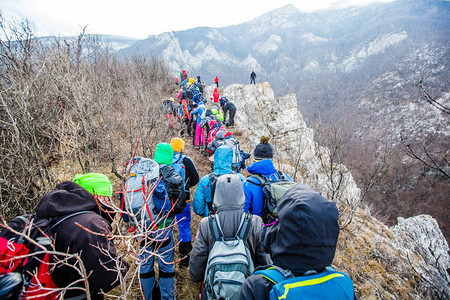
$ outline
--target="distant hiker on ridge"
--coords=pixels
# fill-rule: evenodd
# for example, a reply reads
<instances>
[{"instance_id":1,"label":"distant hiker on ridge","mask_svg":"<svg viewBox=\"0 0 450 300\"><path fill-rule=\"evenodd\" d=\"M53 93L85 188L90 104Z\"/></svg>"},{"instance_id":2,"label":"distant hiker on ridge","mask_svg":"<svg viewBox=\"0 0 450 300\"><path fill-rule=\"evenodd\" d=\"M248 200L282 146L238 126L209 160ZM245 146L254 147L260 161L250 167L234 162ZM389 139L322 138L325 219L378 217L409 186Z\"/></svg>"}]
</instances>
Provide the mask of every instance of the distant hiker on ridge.
<instances>
[{"instance_id":1,"label":"distant hiker on ridge","mask_svg":"<svg viewBox=\"0 0 450 300\"><path fill-rule=\"evenodd\" d=\"M216 88L220 87L219 86L219 80L217 76L216 75L215 80Z\"/></svg>"},{"instance_id":2,"label":"distant hiker on ridge","mask_svg":"<svg viewBox=\"0 0 450 300\"><path fill-rule=\"evenodd\" d=\"M254 71L252 71L250 75L251 82L249 83L252 84L252 83L255 84L256 75Z\"/></svg>"}]
</instances>

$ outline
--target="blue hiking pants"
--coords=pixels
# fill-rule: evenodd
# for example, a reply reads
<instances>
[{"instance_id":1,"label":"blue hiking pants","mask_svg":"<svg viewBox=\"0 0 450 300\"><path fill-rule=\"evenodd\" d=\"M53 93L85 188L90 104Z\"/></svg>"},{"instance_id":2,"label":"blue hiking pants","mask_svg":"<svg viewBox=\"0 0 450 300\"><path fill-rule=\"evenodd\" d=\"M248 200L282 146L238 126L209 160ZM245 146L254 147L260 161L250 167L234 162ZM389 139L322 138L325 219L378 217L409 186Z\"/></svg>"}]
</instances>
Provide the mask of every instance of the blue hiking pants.
<instances>
[{"instance_id":1,"label":"blue hiking pants","mask_svg":"<svg viewBox=\"0 0 450 300\"><path fill-rule=\"evenodd\" d=\"M190 242L191 240L191 215L190 202L187 202L186 206L180 214L176 215L176 220L178 224L179 234L179 241L182 242Z\"/></svg>"},{"instance_id":2,"label":"blue hiking pants","mask_svg":"<svg viewBox=\"0 0 450 300\"><path fill-rule=\"evenodd\" d=\"M155 253L157 258L159 269L159 282L162 300L174 300L175 282L174 249L174 240L172 227L156 231L158 232L152 236L159 241L152 243L145 248L141 248L141 254L138 256L141 264L140 269L140 281L143 292L144 292L145 300L152 300L152 290L155 283L154 260Z\"/></svg>"}]
</instances>

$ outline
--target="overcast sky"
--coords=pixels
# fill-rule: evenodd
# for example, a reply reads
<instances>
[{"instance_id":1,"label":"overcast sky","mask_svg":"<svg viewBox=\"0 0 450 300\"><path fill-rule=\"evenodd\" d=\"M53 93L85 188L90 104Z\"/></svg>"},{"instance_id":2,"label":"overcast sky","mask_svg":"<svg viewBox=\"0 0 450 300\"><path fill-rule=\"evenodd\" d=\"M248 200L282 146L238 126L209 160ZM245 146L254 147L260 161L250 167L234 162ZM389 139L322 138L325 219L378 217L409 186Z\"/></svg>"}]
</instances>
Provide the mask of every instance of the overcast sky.
<instances>
[{"instance_id":1,"label":"overcast sky","mask_svg":"<svg viewBox=\"0 0 450 300\"><path fill-rule=\"evenodd\" d=\"M219 27L246 22L267 12L290 3L303 11L312 11L329 7L339 7L353 5L360 5L370 2L389 2L394 0L263 0L194 0L190 1L168 0L0 0L0 9L6 21L24 17L33 22L39 35L75 35L81 32L81 28L87 25L87 33L104 34L109 34L139 38L143 39L152 34L158 34L168 31L177 31L202 26Z\"/></svg>"}]
</instances>

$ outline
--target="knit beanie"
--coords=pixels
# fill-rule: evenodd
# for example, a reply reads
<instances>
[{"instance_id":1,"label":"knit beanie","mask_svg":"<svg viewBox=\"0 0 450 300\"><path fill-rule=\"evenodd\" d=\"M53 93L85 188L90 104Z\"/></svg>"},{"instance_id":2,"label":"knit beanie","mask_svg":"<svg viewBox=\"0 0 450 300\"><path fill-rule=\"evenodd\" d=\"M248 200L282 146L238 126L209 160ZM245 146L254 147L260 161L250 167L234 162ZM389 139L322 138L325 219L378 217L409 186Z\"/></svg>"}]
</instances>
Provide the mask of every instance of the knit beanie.
<instances>
[{"instance_id":1,"label":"knit beanie","mask_svg":"<svg viewBox=\"0 0 450 300\"><path fill-rule=\"evenodd\" d=\"M85 189L92 194L111 197L112 195L112 185L109 179L106 175L99 173L87 173L85 174L76 174L73 181Z\"/></svg>"},{"instance_id":2,"label":"knit beanie","mask_svg":"<svg viewBox=\"0 0 450 300\"><path fill-rule=\"evenodd\" d=\"M170 166L172 163L174 152L173 148L172 147L169 143L158 143L156 149L155 148L154 160L159 164L164 164Z\"/></svg>"},{"instance_id":3,"label":"knit beanie","mask_svg":"<svg viewBox=\"0 0 450 300\"><path fill-rule=\"evenodd\" d=\"M184 150L185 142L180 138L173 138L170 143L170 144L175 152L184 152Z\"/></svg>"},{"instance_id":4,"label":"knit beanie","mask_svg":"<svg viewBox=\"0 0 450 300\"><path fill-rule=\"evenodd\" d=\"M262 136L260 140L260 144L257 145L254 150L253 154L254 160L271 159L273 158L273 148L269 141L270 138L267 136Z\"/></svg>"}]
</instances>

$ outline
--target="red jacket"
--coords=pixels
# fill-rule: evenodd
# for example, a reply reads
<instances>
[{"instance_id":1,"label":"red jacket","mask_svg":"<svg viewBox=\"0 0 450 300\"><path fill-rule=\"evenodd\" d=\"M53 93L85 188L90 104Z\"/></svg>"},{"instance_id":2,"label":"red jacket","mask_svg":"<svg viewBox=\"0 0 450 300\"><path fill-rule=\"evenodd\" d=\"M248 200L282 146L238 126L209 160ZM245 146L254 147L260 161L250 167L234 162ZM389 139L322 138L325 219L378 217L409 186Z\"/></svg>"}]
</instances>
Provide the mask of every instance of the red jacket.
<instances>
[{"instance_id":1,"label":"red jacket","mask_svg":"<svg viewBox=\"0 0 450 300\"><path fill-rule=\"evenodd\" d=\"M217 76L216 75L215 80L216 83L220 81L219 80Z\"/></svg>"},{"instance_id":2,"label":"red jacket","mask_svg":"<svg viewBox=\"0 0 450 300\"><path fill-rule=\"evenodd\" d=\"M217 89L216 87L213 93L213 101L214 103L218 103L219 101L220 95L217 90Z\"/></svg>"}]
</instances>

